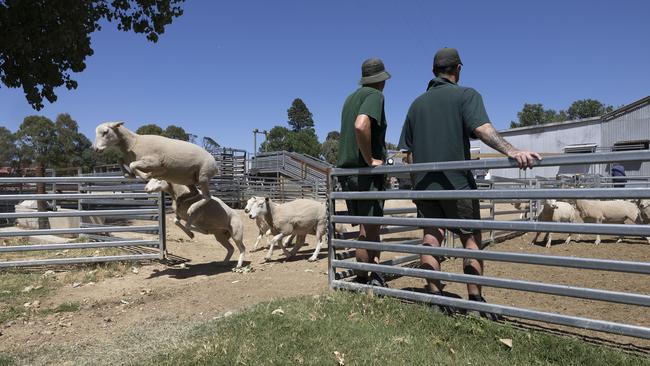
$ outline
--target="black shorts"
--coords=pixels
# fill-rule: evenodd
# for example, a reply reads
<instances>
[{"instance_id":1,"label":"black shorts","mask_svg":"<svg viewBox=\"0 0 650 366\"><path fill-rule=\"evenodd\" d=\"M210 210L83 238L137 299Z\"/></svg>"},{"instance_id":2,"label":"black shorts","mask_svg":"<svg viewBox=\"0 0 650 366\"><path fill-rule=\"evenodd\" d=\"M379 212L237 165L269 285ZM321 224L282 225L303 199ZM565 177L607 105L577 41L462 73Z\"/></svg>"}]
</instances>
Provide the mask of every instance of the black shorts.
<instances>
[{"instance_id":1,"label":"black shorts","mask_svg":"<svg viewBox=\"0 0 650 366\"><path fill-rule=\"evenodd\" d=\"M480 205L478 200L464 199L459 200L428 200L414 201L417 207L417 214L419 218L434 218L480 220ZM480 234L480 230L461 228L453 228L449 230L457 234Z\"/></svg>"},{"instance_id":2,"label":"black shorts","mask_svg":"<svg viewBox=\"0 0 650 366\"><path fill-rule=\"evenodd\" d=\"M338 178L343 191L384 191L385 189L384 183L385 179L384 175L380 175L343 176ZM348 215L357 216L383 216L384 200L346 200Z\"/></svg>"}]
</instances>

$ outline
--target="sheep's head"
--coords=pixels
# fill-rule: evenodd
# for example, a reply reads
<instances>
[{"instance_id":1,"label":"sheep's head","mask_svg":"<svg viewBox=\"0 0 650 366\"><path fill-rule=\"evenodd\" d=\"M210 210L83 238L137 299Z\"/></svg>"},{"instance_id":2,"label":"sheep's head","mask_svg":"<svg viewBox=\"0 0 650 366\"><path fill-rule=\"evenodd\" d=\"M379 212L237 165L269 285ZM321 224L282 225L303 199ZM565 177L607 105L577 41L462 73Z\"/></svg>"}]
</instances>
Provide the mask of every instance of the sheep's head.
<instances>
[{"instance_id":1,"label":"sheep's head","mask_svg":"<svg viewBox=\"0 0 650 366\"><path fill-rule=\"evenodd\" d=\"M94 151L100 153L109 147L117 145L121 139L116 130L125 123L123 122L107 122L101 124L96 127L96 134L95 141L93 145Z\"/></svg>"},{"instance_id":2,"label":"sheep's head","mask_svg":"<svg viewBox=\"0 0 650 366\"><path fill-rule=\"evenodd\" d=\"M268 206L269 198L257 197L249 211L249 216L252 220L259 216L265 216L268 211Z\"/></svg>"},{"instance_id":3,"label":"sheep's head","mask_svg":"<svg viewBox=\"0 0 650 366\"><path fill-rule=\"evenodd\" d=\"M546 199L546 204L553 209L558 209L557 200L552 199L548 199L547 201Z\"/></svg>"},{"instance_id":4,"label":"sheep's head","mask_svg":"<svg viewBox=\"0 0 650 366\"><path fill-rule=\"evenodd\" d=\"M144 188L145 192L149 193L160 192L168 192L171 188L168 182L153 178L155 179L150 179L148 183L146 184Z\"/></svg>"},{"instance_id":5,"label":"sheep's head","mask_svg":"<svg viewBox=\"0 0 650 366\"><path fill-rule=\"evenodd\" d=\"M246 212L244 213L249 213L252 207L258 199L260 197L254 196L253 196L249 199L248 200L244 210Z\"/></svg>"}]
</instances>

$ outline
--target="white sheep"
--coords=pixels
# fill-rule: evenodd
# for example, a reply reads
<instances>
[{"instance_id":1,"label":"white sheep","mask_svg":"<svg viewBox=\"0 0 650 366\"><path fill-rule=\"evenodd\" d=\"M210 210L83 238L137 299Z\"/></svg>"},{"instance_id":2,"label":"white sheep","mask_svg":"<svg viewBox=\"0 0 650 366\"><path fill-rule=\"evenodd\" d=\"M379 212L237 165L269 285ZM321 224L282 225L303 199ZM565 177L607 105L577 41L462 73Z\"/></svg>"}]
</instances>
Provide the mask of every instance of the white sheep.
<instances>
[{"instance_id":1,"label":"white sheep","mask_svg":"<svg viewBox=\"0 0 650 366\"><path fill-rule=\"evenodd\" d=\"M256 224L259 230L259 232L254 245L252 251L256 251L262 238L265 236L273 236L269 225L266 221L263 215L258 215L255 219ZM252 196L247 202L244 211L247 215L249 213L254 204L261 200L262 202L265 198L264 197ZM284 244L285 247L291 244L295 236L291 235L285 239ZM300 245L300 243L304 244L305 240L305 235L299 235L297 243ZM267 245L270 243L267 237Z\"/></svg>"},{"instance_id":2,"label":"white sheep","mask_svg":"<svg viewBox=\"0 0 650 366\"><path fill-rule=\"evenodd\" d=\"M153 178L187 186L199 186L203 199L199 201L188 209L188 223L192 222L195 216L194 211L210 201L209 184L210 179L216 175L218 170L214 157L204 149L194 144L184 141L153 135L140 135L129 130L124 126L124 122L107 122L96 126L96 137L93 146L95 151L101 153L106 149L114 146L118 148L122 154L125 165L131 173L144 180L149 180Z\"/></svg>"},{"instance_id":3,"label":"white sheep","mask_svg":"<svg viewBox=\"0 0 650 366\"><path fill-rule=\"evenodd\" d=\"M327 232L327 217L325 204L316 201L305 199L298 199L287 203L281 204L273 202L267 197L263 200L257 200L249 212L250 219L254 219L259 216L263 216L269 225L274 237L271 241L269 251L265 259L271 260L274 245L279 242L286 256L291 258L301 246L301 240L299 239L291 252L289 254L281 241L284 237L292 235L300 236L310 234L316 236L317 245L314 252L308 260L313 262L317 259L323 241Z\"/></svg>"},{"instance_id":4,"label":"white sheep","mask_svg":"<svg viewBox=\"0 0 650 366\"><path fill-rule=\"evenodd\" d=\"M525 218L528 218L530 207L530 203L528 202L516 202L514 203L513 204L514 208L521 211L519 219L522 220Z\"/></svg>"},{"instance_id":5,"label":"white sheep","mask_svg":"<svg viewBox=\"0 0 650 366\"><path fill-rule=\"evenodd\" d=\"M586 222L595 222L599 224L604 223L616 223L620 224L628 222L636 223L640 223L641 219L640 209L636 203L622 200L603 201L593 200L576 200L576 207L582 219ZM597 235L595 244L600 244L601 240L600 235ZM619 238L618 242L622 241Z\"/></svg>"},{"instance_id":6,"label":"white sheep","mask_svg":"<svg viewBox=\"0 0 650 366\"><path fill-rule=\"evenodd\" d=\"M244 226L238 213L216 197L212 197L208 203L199 207L196 212L195 221L190 225L183 225L181 220L187 220L187 210L203 196L194 188L155 179L151 179L145 186L145 191L149 193L162 191L167 193L171 196L176 217L174 223L182 229L190 238L195 237L191 230L206 234L213 234L217 241L226 248L227 252L224 262L228 262L234 253L234 248L230 241L232 237L240 253L237 264L237 268L242 266L246 250L243 241Z\"/></svg>"},{"instance_id":7,"label":"white sheep","mask_svg":"<svg viewBox=\"0 0 650 366\"><path fill-rule=\"evenodd\" d=\"M579 215L576 209L569 203L549 199L544 202L540 213L537 218L538 221L547 222L579 222ZM546 248L550 248L552 240L552 233L547 232L545 237L546 243ZM537 232L531 243L531 246L535 244L541 232ZM568 245L571 241L571 234L569 234L564 243Z\"/></svg>"},{"instance_id":8,"label":"white sheep","mask_svg":"<svg viewBox=\"0 0 650 366\"><path fill-rule=\"evenodd\" d=\"M638 205L640 212L640 220L642 224L650 224L650 200L648 199L640 199L642 200L637 200L636 203ZM646 237L647 242L650 244L650 237Z\"/></svg>"}]
</instances>

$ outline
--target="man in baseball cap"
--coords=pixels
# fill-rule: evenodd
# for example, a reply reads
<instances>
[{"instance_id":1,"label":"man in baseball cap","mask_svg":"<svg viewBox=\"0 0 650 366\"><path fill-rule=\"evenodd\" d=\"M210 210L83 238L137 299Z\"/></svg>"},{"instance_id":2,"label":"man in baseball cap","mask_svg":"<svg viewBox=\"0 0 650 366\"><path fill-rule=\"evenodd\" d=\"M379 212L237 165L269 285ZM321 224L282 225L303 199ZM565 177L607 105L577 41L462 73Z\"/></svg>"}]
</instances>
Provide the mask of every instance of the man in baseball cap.
<instances>
[{"instance_id":1,"label":"man in baseball cap","mask_svg":"<svg viewBox=\"0 0 650 366\"><path fill-rule=\"evenodd\" d=\"M385 137L387 126L384 108L384 97L382 93L386 82L391 76L385 69L383 62L378 58L370 58L363 62L361 69L360 87L347 97L342 109L340 134L337 167L344 168L372 167L381 166L386 158ZM352 176L338 177L343 191L383 191L385 175L374 175ZM346 204L349 215L358 216L383 216L383 201L377 200L347 200ZM359 240L379 242L379 225L360 224ZM359 271L357 275L356 282L366 283L377 286L387 286L380 274L363 272ZM378 263L380 252L361 249L356 249L356 261L367 263Z\"/></svg>"},{"instance_id":2,"label":"man in baseball cap","mask_svg":"<svg viewBox=\"0 0 650 366\"><path fill-rule=\"evenodd\" d=\"M478 138L495 150L517 161L520 168L525 169L534 165L534 161L542 159L537 153L517 149L500 136L491 124L480 94L474 89L458 85L462 64L458 51L453 48L442 48L436 52L433 62L433 72L435 76L428 84L427 91L418 97L410 106L402 131L399 147L408 152L407 161L417 163L470 160L470 138ZM478 200L461 199L457 200L438 200L416 201L418 217L429 218L480 220L480 208ZM415 190L469 190L478 189L471 171L453 171L425 172L415 174L413 185ZM458 235L465 249L481 250L481 230L462 228L449 229ZM444 237L445 229L428 227L424 231L423 245L439 247ZM464 274L483 275L483 262L475 259L465 259L463 265ZM422 267L432 270L440 270L440 261L435 257L424 254L421 258ZM467 284L469 300L485 302L479 285ZM427 291L437 295L443 296L440 281L427 280ZM494 314L480 314L494 319Z\"/></svg>"}]
</instances>

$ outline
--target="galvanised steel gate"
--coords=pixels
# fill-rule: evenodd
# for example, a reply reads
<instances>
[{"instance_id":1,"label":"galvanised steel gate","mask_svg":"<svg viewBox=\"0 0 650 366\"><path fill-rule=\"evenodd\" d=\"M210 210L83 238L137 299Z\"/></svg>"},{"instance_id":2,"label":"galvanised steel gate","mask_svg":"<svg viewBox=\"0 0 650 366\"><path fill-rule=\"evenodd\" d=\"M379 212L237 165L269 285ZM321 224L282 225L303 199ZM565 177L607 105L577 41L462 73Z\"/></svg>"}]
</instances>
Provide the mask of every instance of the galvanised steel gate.
<instances>
[{"instance_id":1,"label":"galvanised steel gate","mask_svg":"<svg viewBox=\"0 0 650 366\"><path fill-rule=\"evenodd\" d=\"M164 193L148 194L143 191L143 183L134 179L119 177L87 177L30 177L0 178L0 201L14 205L25 200L45 200L53 203L52 211L38 212L8 212L0 213L0 218L12 222L19 219L47 220L61 218L79 218L74 227L54 228L37 228L21 229L14 225L0 230L0 239L9 238L32 238L45 235L55 236L57 242L44 244L24 243L0 246L0 268L48 265L57 265L115 261L163 259L165 254L165 216ZM120 236L119 233L136 233L157 234L155 238L146 239ZM36 184L46 184L48 194L33 194ZM115 248L116 253L104 255L89 252L103 248ZM71 251L79 256L73 257L59 257L62 253ZM65 239L62 235L79 235L76 239ZM37 252L36 256L24 258L29 252ZM52 251L57 251L57 256L47 255Z\"/></svg>"},{"instance_id":2,"label":"galvanised steel gate","mask_svg":"<svg viewBox=\"0 0 650 366\"><path fill-rule=\"evenodd\" d=\"M381 243L333 238L330 233L329 260L329 284L331 288L359 291L371 290L377 294L483 312L635 337L650 339L650 327L641 326L495 304L478 302L399 289L375 287L344 280L351 270L372 271L388 274L463 283L471 283L484 286L640 306L643 313L650 304L650 297L646 294L623 292L485 276L477 276L397 266L422 254L443 257L472 258L480 260L630 273L650 279L650 262L641 262L489 251L482 251L417 245L421 240ZM471 229L616 235L650 237L650 225L564 223L480 220L433 219L403 217L369 217L340 215L335 210L335 201L347 199L365 200L376 199L392 200L499 199L535 200L552 199L650 199L650 188L594 188L578 189L527 189L432 191L329 192L329 234L336 223L393 225L417 227L434 227L447 228L462 227ZM408 173L455 170L515 168L517 164L507 159L487 159L456 162L427 163L402 166L385 166L373 168L335 169L330 173L330 187L336 187L333 180L338 176L352 175ZM549 157L537 162L535 166L552 166L578 164L596 164L635 161L650 161L650 150L629 152L584 154ZM358 263L347 258L353 257L345 250L357 248L402 253L408 255L377 264Z\"/></svg>"}]
</instances>

